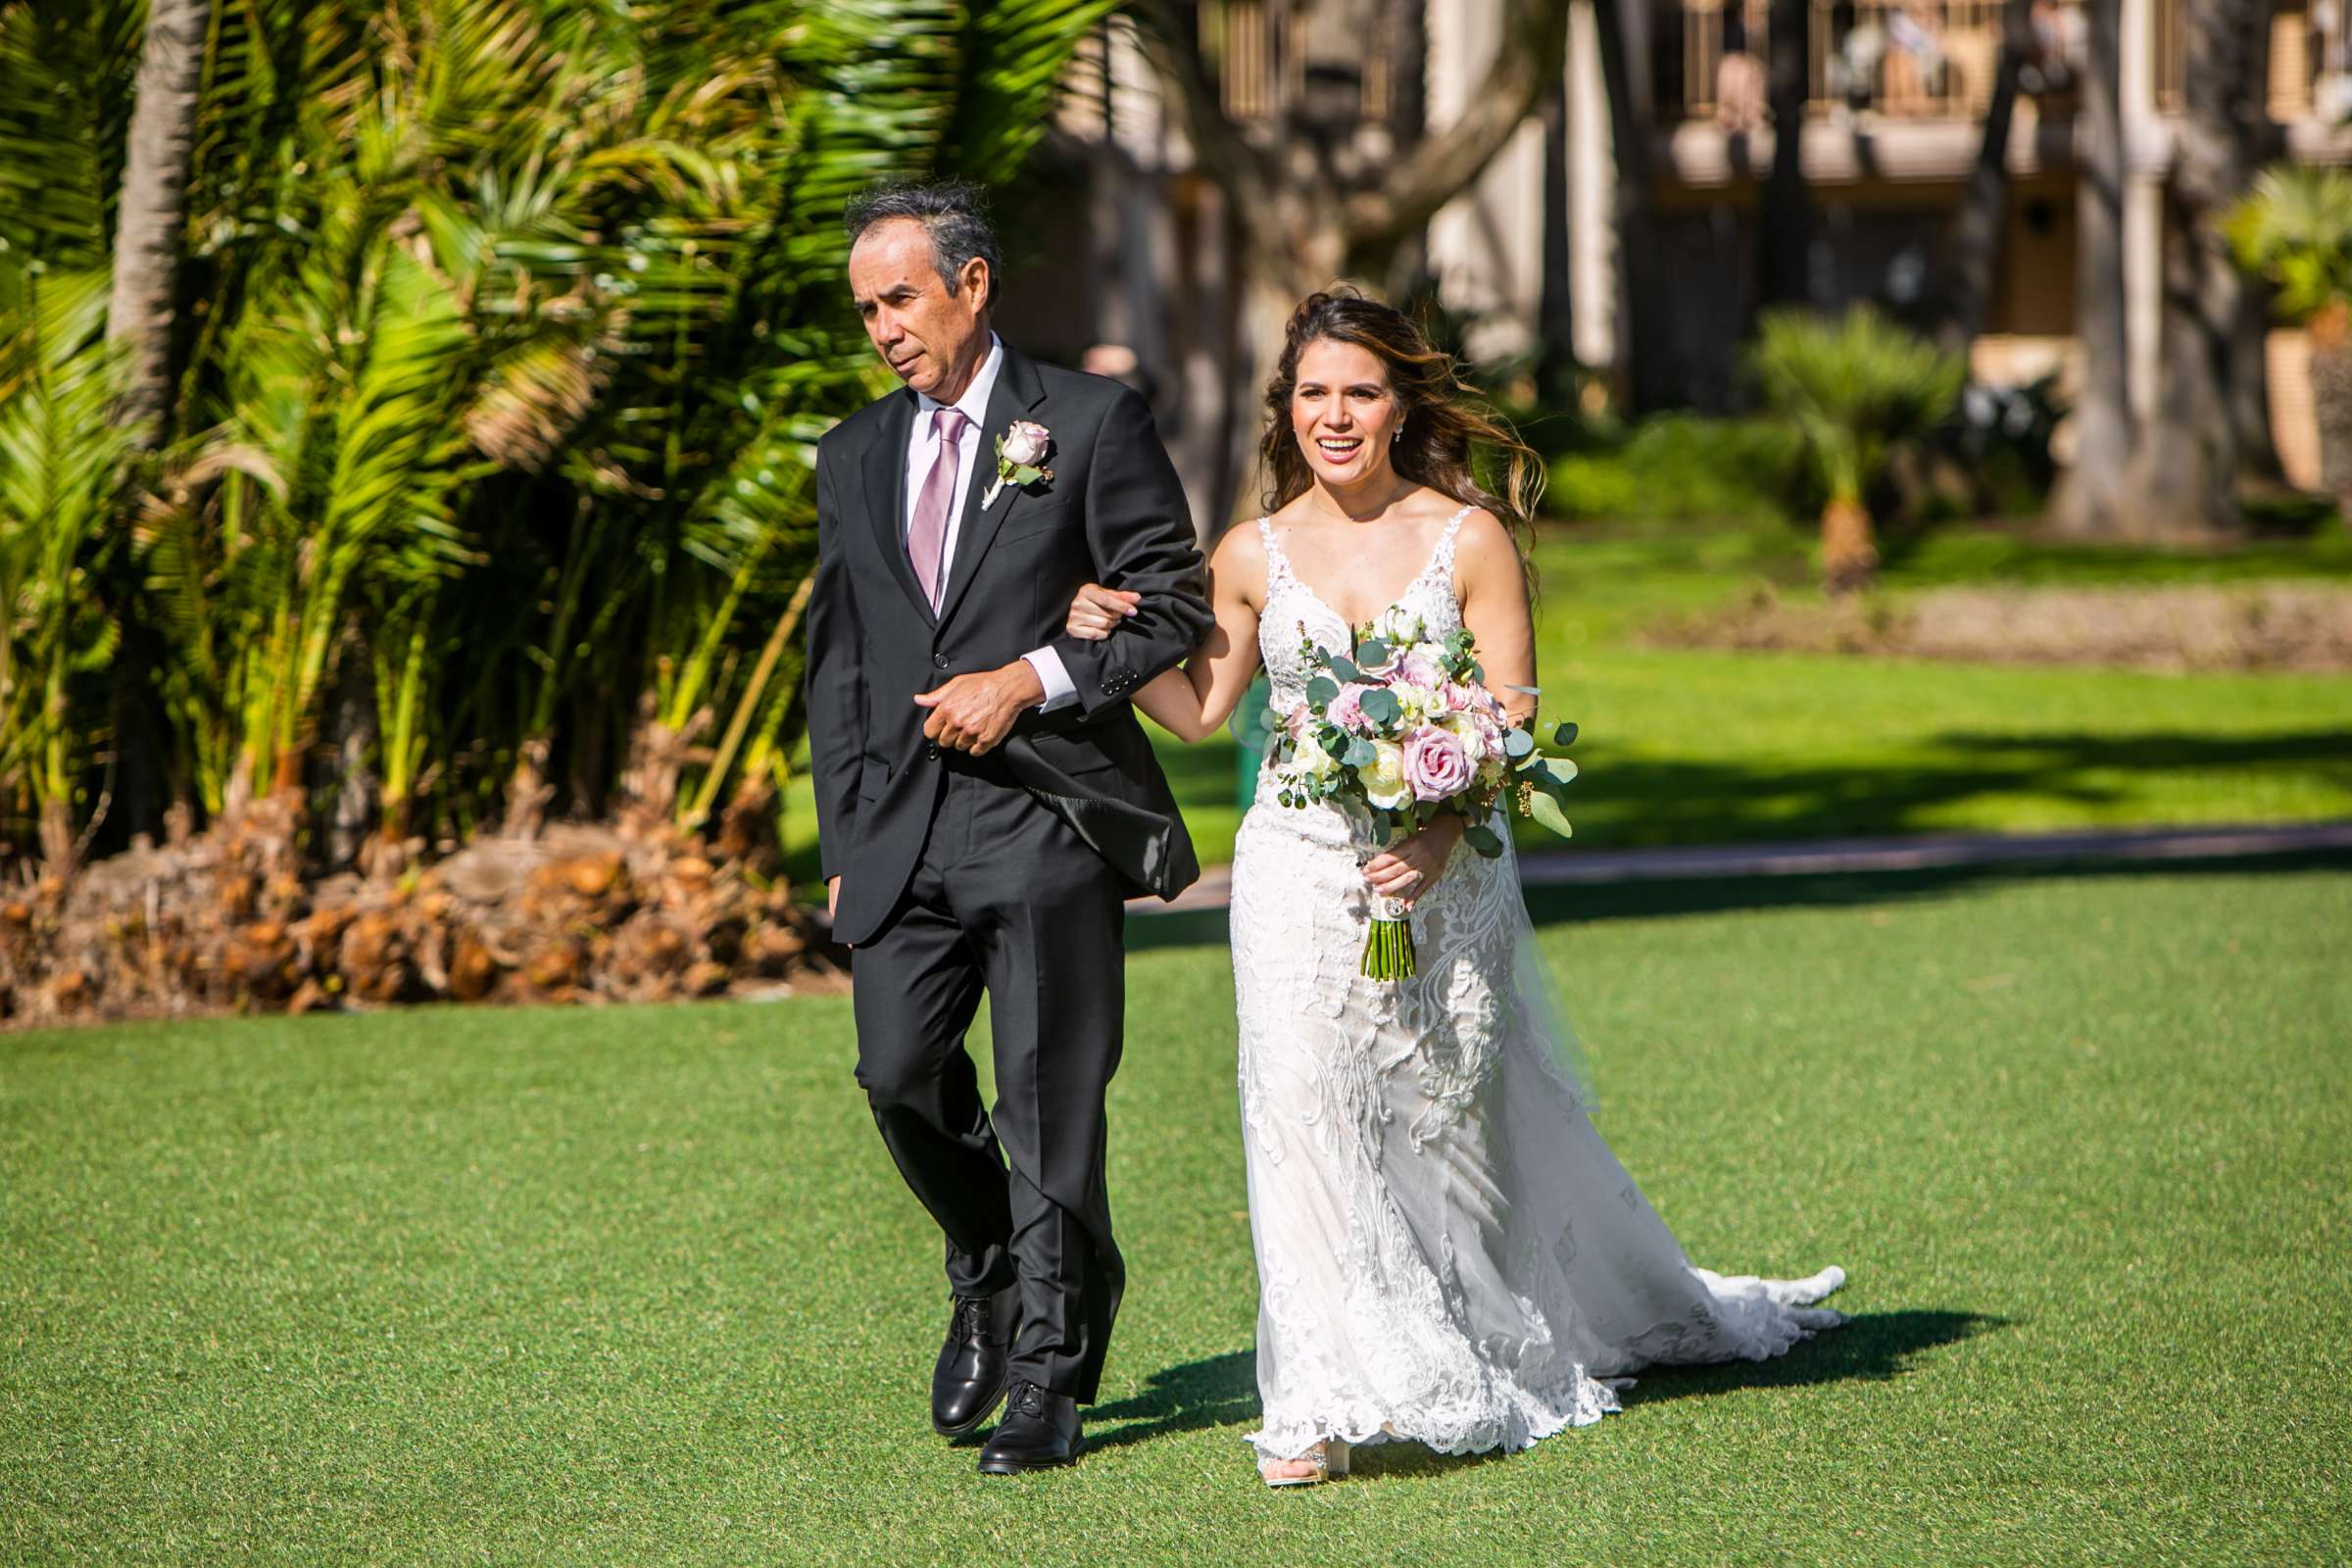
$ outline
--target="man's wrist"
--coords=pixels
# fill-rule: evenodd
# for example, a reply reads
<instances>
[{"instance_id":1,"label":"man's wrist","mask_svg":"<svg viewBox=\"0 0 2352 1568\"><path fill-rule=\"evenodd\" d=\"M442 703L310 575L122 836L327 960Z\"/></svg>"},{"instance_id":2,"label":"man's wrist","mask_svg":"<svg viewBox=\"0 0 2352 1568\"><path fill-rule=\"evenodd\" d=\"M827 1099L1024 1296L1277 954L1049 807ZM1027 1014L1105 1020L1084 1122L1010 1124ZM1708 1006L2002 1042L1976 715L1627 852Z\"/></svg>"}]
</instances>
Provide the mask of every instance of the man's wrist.
<instances>
[{"instance_id":1,"label":"man's wrist","mask_svg":"<svg viewBox=\"0 0 2352 1568\"><path fill-rule=\"evenodd\" d=\"M1048 694L1042 677L1026 659L1016 659L999 671L1014 683L1014 690L1023 708L1034 707L1044 702Z\"/></svg>"}]
</instances>

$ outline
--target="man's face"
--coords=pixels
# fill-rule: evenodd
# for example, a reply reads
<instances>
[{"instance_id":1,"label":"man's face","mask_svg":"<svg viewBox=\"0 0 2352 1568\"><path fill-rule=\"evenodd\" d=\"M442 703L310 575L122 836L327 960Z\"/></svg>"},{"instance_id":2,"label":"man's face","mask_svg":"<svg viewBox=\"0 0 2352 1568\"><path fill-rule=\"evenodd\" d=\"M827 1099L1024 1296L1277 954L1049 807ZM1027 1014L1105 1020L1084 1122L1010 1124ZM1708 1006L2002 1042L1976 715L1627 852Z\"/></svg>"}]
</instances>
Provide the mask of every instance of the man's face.
<instances>
[{"instance_id":1,"label":"man's face","mask_svg":"<svg viewBox=\"0 0 2352 1568\"><path fill-rule=\"evenodd\" d=\"M918 220L893 218L868 227L854 245L848 264L855 303L876 351L906 385L947 403L960 396L985 354L987 336L985 296L990 284L986 263L976 258L964 264L957 292L951 296L939 272L930 236Z\"/></svg>"}]
</instances>

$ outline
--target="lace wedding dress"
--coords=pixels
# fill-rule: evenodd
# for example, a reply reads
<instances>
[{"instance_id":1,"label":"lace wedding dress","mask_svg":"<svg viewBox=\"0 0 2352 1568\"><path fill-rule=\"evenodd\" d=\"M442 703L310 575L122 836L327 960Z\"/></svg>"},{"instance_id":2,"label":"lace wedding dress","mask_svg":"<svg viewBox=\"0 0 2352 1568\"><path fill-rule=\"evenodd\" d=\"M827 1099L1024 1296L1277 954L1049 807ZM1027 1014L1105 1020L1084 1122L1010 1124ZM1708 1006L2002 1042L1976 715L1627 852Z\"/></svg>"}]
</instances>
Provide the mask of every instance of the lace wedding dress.
<instances>
[{"instance_id":1,"label":"lace wedding dress","mask_svg":"<svg viewBox=\"0 0 2352 1568\"><path fill-rule=\"evenodd\" d=\"M1267 773L1240 831L1233 873L1232 931L1240 1034L1239 1072L1251 1223L1261 1290L1257 1359L1264 1427L1250 1437L1263 1459L1298 1458L1322 1441L1413 1440L1446 1453L1520 1447L1619 1407L1609 1380L1653 1364L1768 1358L1843 1317L1810 1305L1844 1282L1837 1267L1797 1282L1723 1276L1693 1267L1598 1135L1554 1047L1512 855L1488 861L1463 845L1412 912L1420 975L1401 983L1372 982L1359 973L1371 897L1359 870L1376 847L1337 807L1284 808ZM1268 521L1260 520L1270 573L1259 641L1278 719L1304 702L1301 634L1344 648L1350 629L1293 571ZM1451 578L1458 514L1396 605L1441 637L1462 624Z\"/></svg>"}]
</instances>

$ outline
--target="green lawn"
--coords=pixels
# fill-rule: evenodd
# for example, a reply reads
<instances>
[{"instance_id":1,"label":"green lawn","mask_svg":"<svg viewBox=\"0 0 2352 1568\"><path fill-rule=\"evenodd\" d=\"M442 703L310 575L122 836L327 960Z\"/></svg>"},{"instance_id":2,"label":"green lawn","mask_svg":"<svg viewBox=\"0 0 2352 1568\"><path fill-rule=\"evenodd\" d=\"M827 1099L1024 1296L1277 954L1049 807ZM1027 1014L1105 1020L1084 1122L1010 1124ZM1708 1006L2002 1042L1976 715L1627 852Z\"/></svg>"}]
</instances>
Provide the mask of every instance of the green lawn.
<instances>
[{"instance_id":1,"label":"green lawn","mask_svg":"<svg viewBox=\"0 0 2352 1568\"><path fill-rule=\"evenodd\" d=\"M1578 842L1611 848L1904 833L2314 820L2352 816L2352 675L2152 674L2109 669L1974 665L1854 657L1742 654L1639 648L1633 634L1663 616L1700 611L1765 583L1799 598L1808 592L1803 536L1790 529L1690 526L1614 529L1589 525L1547 529L1538 557L1542 589L1539 663L1546 715L1579 722ZM2219 559L2034 545L1993 530L1951 528L1929 535L1885 574L1890 591L1954 583L2140 584L2313 578L2352 581L2352 543L2340 527L2315 540L2264 543ZM1205 864L1229 860L1235 828L1236 747L1226 738L1189 749L1162 735L1160 749ZM814 819L805 784L789 796L786 830L796 876L814 875Z\"/></svg>"},{"instance_id":2,"label":"green lawn","mask_svg":"<svg viewBox=\"0 0 2352 1568\"><path fill-rule=\"evenodd\" d=\"M924 1379L943 1316L936 1237L898 1183L853 1087L847 1001L616 1009L460 1010L128 1026L0 1039L0 1562L1083 1563L2323 1562L2352 1555L2352 1316L2342 1279L2352 1208L2351 859L2253 872L2212 866L2126 876L1837 878L1545 893L1540 912L1600 1084L1603 1129L1697 1260L1729 1270L1848 1267L1850 1327L1771 1365L1645 1377L1624 1414L1507 1460L1446 1461L1383 1449L1347 1484L1278 1495L1256 1487L1241 1438L1253 1422L1253 1295L1233 1099L1229 974L1212 921L1138 923L1127 1063L1114 1088L1113 1190L1134 1279L1085 1461L1066 1474L986 1483L924 1424Z\"/></svg>"}]
</instances>

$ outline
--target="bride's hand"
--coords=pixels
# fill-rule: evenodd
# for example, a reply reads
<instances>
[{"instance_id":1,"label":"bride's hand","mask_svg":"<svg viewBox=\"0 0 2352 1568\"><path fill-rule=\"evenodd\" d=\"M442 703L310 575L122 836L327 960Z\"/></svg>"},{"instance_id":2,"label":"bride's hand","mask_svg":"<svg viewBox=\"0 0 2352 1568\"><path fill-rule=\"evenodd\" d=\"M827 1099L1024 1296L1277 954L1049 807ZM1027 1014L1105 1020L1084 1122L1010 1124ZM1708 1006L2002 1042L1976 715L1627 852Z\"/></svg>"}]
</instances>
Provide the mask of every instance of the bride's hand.
<instances>
[{"instance_id":1,"label":"bride's hand","mask_svg":"<svg viewBox=\"0 0 2352 1568\"><path fill-rule=\"evenodd\" d=\"M1462 817L1450 813L1441 816L1391 850L1377 856L1364 865L1364 877L1375 894L1404 903L1408 906L1435 885L1467 824Z\"/></svg>"},{"instance_id":2,"label":"bride's hand","mask_svg":"<svg viewBox=\"0 0 2352 1568\"><path fill-rule=\"evenodd\" d=\"M1121 620L1135 614L1142 596L1137 593L1110 589L1100 584L1090 583L1082 587L1072 601L1066 620L1066 629L1070 635L1087 640L1106 640Z\"/></svg>"}]
</instances>

